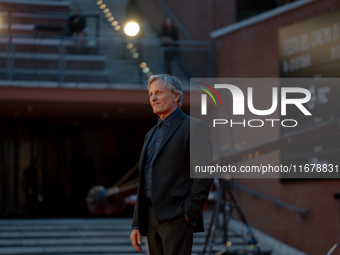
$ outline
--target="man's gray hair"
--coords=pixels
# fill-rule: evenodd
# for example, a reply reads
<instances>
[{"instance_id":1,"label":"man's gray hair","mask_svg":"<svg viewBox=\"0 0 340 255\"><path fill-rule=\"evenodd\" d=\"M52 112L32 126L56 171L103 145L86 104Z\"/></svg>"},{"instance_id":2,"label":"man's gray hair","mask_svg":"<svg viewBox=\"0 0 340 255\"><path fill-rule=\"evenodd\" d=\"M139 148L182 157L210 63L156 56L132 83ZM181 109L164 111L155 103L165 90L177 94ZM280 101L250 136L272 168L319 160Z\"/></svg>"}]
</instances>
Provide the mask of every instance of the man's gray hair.
<instances>
[{"instance_id":1,"label":"man's gray hair","mask_svg":"<svg viewBox=\"0 0 340 255\"><path fill-rule=\"evenodd\" d=\"M170 92L175 93L179 95L179 98L178 103L181 108L182 104L183 94L182 86L180 81L177 77L166 74L160 74L156 75L151 75L148 80L148 90L150 89L150 85L155 81L158 80L162 81L162 83Z\"/></svg>"}]
</instances>

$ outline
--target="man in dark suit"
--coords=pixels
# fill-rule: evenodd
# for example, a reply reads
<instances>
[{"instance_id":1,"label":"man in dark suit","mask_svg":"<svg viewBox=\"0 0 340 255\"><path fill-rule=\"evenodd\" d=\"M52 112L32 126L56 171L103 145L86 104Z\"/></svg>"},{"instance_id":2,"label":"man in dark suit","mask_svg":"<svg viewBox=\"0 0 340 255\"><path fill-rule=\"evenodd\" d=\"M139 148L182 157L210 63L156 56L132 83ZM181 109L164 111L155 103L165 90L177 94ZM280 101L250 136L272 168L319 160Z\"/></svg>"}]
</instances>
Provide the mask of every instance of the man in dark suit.
<instances>
[{"instance_id":1,"label":"man in dark suit","mask_svg":"<svg viewBox=\"0 0 340 255\"><path fill-rule=\"evenodd\" d=\"M157 124L146 135L140 159L140 179L132 225L132 230L130 238L133 246L137 251L141 251L142 234L147 237L150 255L191 255L193 239L193 232L204 232L202 210L210 190L212 179L190 179L190 169L196 165L211 165L212 157L212 148L209 129L206 123L200 120L192 118L184 114L180 108L183 96L181 83L177 78L169 75L161 75L154 75L149 78L148 86L150 101L154 113L159 116Z\"/></svg>"}]
</instances>

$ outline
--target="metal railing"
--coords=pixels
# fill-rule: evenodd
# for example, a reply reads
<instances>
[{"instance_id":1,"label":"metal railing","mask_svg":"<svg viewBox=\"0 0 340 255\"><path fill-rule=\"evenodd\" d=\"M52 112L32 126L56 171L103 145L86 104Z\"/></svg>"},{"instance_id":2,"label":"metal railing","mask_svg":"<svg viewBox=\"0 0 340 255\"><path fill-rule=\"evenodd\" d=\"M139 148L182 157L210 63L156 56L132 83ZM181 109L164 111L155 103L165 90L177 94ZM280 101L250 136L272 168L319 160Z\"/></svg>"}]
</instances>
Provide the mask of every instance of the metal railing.
<instances>
[{"instance_id":1,"label":"metal railing","mask_svg":"<svg viewBox=\"0 0 340 255\"><path fill-rule=\"evenodd\" d=\"M276 206L280 208L285 208L293 212L295 212L299 214L299 215L302 219L306 219L307 218L310 211L307 209L298 207L285 202L276 198L272 197L268 195L252 189L246 186L236 182L234 182L233 185L234 188L239 189L248 193L257 198L262 198L273 203Z\"/></svg>"},{"instance_id":2,"label":"metal railing","mask_svg":"<svg viewBox=\"0 0 340 255\"><path fill-rule=\"evenodd\" d=\"M10 35L12 34L11 27L12 29L12 18L16 15L36 15L36 17L41 18L55 19L59 19L64 21L68 19L70 15L64 14L59 14L48 12L39 12L21 13L10 10L1 14L0 15L2 23L7 22L7 34ZM34 37L38 37L38 31L41 30L55 30L55 31L59 30L61 35L62 34L64 29L66 29L67 25L68 24L62 25L54 25L38 24L34 23L34 29L33 33ZM85 17L87 19L87 23L88 23L88 19L94 19L95 25L95 29L94 34L96 38L99 38L100 32L100 14L82 14L81 16ZM98 53L98 51L100 46L98 41L96 47Z\"/></svg>"},{"instance_id":3,"label":"metal railing","mask_svg":"<svg viewBox=\"0 0 340 255\"><path fill-rule=\"evenodd\" d=\"M177 41L176 47L163 47L160 40L137 39L127 41L120 38L109 38L87 37L81 52L76 52L77 40L84 40L63 36L42 36L38 38L33 35L18 35L8 34L0 36L0 59L5 59L0 68L0 78L10 80L25 80L56 81L61 83L70 81L115 83L124 84L145 84L148 76L152 73L165 73L166 53L175 52L177 56L172 60L173 74L181 79L186 79L188 85L190 77L213 77L213 54L211 42ZM149 69L145 74L140 66L143 61ZM133 44L132 49L127 49L127 44ZM99 55L97 48L101 44ZM1 48L6 50L1 53Z\"/></svg>"}]
</instances>

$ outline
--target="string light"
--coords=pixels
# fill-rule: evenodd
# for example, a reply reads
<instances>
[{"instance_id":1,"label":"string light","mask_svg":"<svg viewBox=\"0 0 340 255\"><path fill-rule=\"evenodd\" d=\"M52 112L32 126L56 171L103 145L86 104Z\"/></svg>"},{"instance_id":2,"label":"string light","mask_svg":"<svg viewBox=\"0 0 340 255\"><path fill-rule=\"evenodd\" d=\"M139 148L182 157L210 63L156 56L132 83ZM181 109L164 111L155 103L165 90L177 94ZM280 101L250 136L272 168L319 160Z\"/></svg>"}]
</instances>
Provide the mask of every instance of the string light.
<instances>
[{"instance_id":1,"label":"string light","mask_svg":"<svg viewBox=\"0 0 340 255\"><path fill-rule=\"evenodd\" d=\"M114 28L115 31L119 31L122 27L118 25L118 21L114 21L114 17L112 17L112 13L110 12L109 8L106 8L106 4L105 3L104 5L102 0L98 0L96 3L103 12L108 20ZM133 22L129 22L125 27L124 30L126 34L132 36L136 35L139 31L139 27L137 23ZM129 49L133 59L137 59L139 58L139 54L135 48L133 48L133 44L129 42L126 46L127 49ZM140 63L140 67L145 75L146 74L147 77L149 77L154 74L151 72L149 67L147 67L147 63L146 62L142 62Z\"/></svg>"},{"instance_id":2,"label":"string light","mask_svg":"<svg viewBox=\"0 0 340 255\"><path fill-rule=\"evenodd\" d=\"M140 29L138 24L135 22L129 22L124 28L124 32L129 36L133 36L137 35Z\"/></svg>"}]
</instances>

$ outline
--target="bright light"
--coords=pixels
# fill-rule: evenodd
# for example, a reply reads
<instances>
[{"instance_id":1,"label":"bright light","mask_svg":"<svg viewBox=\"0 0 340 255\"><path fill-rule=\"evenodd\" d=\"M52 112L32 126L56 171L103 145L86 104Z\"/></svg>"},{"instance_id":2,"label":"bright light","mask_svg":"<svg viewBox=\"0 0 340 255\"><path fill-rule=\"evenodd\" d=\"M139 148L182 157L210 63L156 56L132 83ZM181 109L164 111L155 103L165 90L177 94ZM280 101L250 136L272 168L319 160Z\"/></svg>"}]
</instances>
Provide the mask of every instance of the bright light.
<instances>
[{"instance_id":1,"label":"bright light","mask_svg":"<svg viewBox=\"0 0 340 255\"><path fill-rule=\"evenodd\" d=\"M115 21L110 24L113 26L117 26L118 25L118 21Z\"/></svg>"},{"instance_id":2,"label":"bright light","mask_svg":"<svg viewBox=\"0 0 340 255\"><path fill-rule=\"evenodd\" d=\"M121 28L119 25L114 28L115 31L119 31Z\"/></svg>"},{"instance_id":3,"label":"bright light","mask_svg":"<svg viewBox=\"0 0 340 255\"><path fill-rule=\"evenodd\" d=\"M143 73L147 74L150 70L148 67L144 67L146 68L143 68Z\"/></svg>"},{"instance_id":4,"label":"bright light","mask_svg":"<svg viewBox=\"0 0 340 255\"><path fill-rule=\"evenodd\" d=\"M107 8L103 10L103 13L108 13L110 11L109 8Z\"/></svg>"},{"instance_id":5,"label":"bright light","mask_svg":"<svg viewBox=\"0 0 340 255\"><path fill-rule=\"evenodd\" d=\"M133 53L132 56L132 58L137 59L139 56L139 54L137 53Z\"/></svg>"},{"instance_id":6,"label":"bright light","mask_svg":"<svg viewBox=\"0 0 340 255\"><path fill-rule=\"evenodd\" d=\"M130 22L125 26L124 31L125 33L130 36L134 36L138 34L139 30L140 29L138 24L134 22Z\"/></svg>"},{"instance_id":7,"label":"bright light","mask_svg":"<svg viewBox=\"0 0 340 255\"><path fill-rule=\"evenodd\" d=\"M100 9L105 9L106 7L105 3L104 5L103 3L101 6L100 4Z\"/></svg>"},{"instance_id":8,"label":"bright light","mask_svg":"<svg viewBox=\"0 0 340 255\"><path fill-rule=\"evenodd\" d=\"M107 18L108 18L112 16L112 14L110 12L105 15Z\"/></svg>"},{"instance_id":9,"label":"bright light","mask_svg":"<svg viewBox=\"0 0 340 255\"><path fill-rule=\"evenodd\" d=\"M132 49L133 48L133 44L132 43L128 43L126 47L128 48L126 49Z\"/></svg>"},{"instance_id":10,"label":"bright light","mask_svg":"<svg viewBox=\"0 0 340 255\"><path fill-rule=\"evenodd\" d=\"M140 63L140 68L144 68L148 65L144 62Z\"/></svg>"},{"instance_id":11,"label":"bright light","mask_svg":"<svg viewBox=\"0 0 340 255\"><path fill-rule=\"evenodd\" d=\"M114 18L115 17L111 17L107 20L110 22L113 22Z\"/></svg>"},{"instance_id":12,"label":"bright light","mask_svg":"<svg viewBox=\"0 0 340 255\"><path fill-rule=\"evenodd\" d=\"M100 5L104 2L100 0L98 2L97 0L97 5Z\"/></svg>"}]
</instances>

